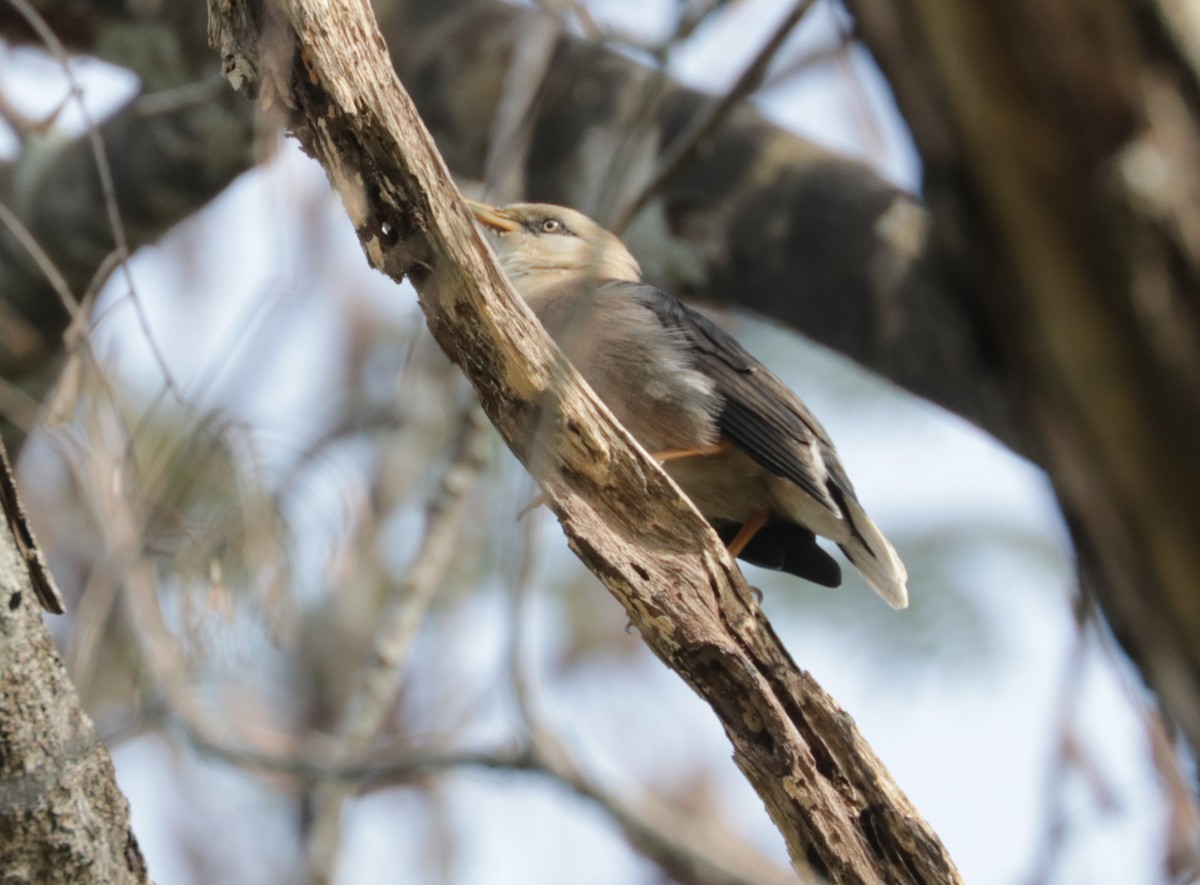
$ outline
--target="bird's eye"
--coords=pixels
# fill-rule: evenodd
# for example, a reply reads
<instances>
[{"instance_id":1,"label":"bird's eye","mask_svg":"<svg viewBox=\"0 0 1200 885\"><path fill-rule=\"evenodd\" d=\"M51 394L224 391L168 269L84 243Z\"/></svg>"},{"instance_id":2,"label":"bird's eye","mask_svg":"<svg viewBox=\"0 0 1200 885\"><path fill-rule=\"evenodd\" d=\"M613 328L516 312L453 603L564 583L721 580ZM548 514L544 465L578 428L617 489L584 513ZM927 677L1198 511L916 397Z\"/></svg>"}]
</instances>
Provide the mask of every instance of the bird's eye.
<instances>
[{"instance_id":1,"label":"bird's eye","mask_svg":"<svg viewBox=\"0 0 1200 885\"><path fill-rule=\"evenodd\" d=\"M541 231L544 233L551 234L560 232L563 228L561 222L556 219L548 218L542 221L540 225Z\"/></svg>"}]
</instances>

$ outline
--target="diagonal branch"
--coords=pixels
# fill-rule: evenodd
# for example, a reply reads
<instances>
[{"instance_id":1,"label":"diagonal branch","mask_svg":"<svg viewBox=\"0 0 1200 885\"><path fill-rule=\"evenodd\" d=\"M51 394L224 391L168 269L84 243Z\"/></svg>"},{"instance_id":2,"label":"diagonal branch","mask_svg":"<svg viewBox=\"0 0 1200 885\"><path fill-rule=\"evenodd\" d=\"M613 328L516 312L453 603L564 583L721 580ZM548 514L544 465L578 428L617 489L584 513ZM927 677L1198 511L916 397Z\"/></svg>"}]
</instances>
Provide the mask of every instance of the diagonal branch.
<instances>
[{"instance_id":1,"label":"diagonal branch","mask_svg":"<svg viewBox=\"0 0 1200 885\"><path fill-rule=\"evenodd\" d=\"M653 651L713 707L733 745L734 756L785 837L794 865L837 882L957 882L958 875L940 842L902 793L844 712L789 658L715 534L581 381L505 281L475 229L439 155L390 65L384 43L366 5L345 0L288 0L252 9L246 0L210 0L210 37L235 88L288 115L287 123L304 148L324 165L372 264L395 279L411 276L433 335L472 382L489 417L513 451L534 471L573 548L620 602ZM553 438L530 464L532 433L536 427L551 428Z\"/></svg>"}]
</instances>

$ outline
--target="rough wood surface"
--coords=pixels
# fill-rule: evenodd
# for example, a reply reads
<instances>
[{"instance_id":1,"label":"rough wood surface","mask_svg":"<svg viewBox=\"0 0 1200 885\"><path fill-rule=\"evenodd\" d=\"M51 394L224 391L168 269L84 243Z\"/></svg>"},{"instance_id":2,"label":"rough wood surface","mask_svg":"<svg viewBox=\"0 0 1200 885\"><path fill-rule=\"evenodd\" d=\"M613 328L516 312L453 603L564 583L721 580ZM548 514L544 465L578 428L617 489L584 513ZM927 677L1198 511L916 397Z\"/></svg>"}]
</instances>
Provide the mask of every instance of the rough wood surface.
<instances>
[{"instance_id":1,"label":"rough wood surface","mask_svg":"<svg viewBox=\"0 0 1200 885\"><path fill-rule=\"evenodd\" d=\"M260 8L239 0L210 0L210 36L234 85L266 106L281 109L304 148L321 161L344 204L371 264L396 279L412 276L434 336L474 384L487 413L509 445L537 475L572 547L623 605L651 648L710 704L726 728L737 763L759 794L787 842L796 870L838 882L957 882L959 877L937 837L909 803L844 711L792 662L714 534L654 463L642 453L558 354L524 304L511 292L478 235L429 137L389 64L385 45L365 4L339 0L286 0Z\"/></svg>"},{"instance_id":2,"label":"rough wood surface","mask_svg":"<svg viewBox=\"0 0 1200 885\"><path fill-rule=\"evenodd\" d=\"M117 786L112 761L81 705L41 614L27 562L7 521L0 519L0 880L51 885L148 883L144 859L129 825L129 806Z\"/></svg>"}]
</instances>

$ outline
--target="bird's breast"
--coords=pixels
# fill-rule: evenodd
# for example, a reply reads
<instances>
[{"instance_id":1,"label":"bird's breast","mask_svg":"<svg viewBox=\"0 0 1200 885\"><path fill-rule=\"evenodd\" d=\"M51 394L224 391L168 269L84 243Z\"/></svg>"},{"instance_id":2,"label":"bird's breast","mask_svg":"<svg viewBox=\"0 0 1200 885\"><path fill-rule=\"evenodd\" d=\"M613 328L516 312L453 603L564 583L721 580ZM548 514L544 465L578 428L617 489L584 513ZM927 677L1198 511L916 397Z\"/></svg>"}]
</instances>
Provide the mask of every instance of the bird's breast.
<instances>
[{"instance_id":1,"label":"bird's breast","mask_svg":"<svg viewBox=\"0 0 1200 885\"><path fill-rule=\"evenodd\" d=\"M662 325L654 314L623 292L614 293L591 279L558 280L522 292L547 331L612 412L646 450L653 452L700 447L717 442L716 419L722 404L712 381L696 369L684 341Z\"/></svg>"}]
</instances>

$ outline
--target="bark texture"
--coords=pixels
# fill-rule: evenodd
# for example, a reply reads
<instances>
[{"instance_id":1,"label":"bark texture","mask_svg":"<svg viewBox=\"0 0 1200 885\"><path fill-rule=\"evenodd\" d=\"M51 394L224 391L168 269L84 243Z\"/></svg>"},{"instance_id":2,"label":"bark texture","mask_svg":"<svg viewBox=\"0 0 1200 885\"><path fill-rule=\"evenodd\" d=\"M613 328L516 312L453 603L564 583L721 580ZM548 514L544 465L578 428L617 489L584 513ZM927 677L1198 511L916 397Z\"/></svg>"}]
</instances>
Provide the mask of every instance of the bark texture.
<instances>
[{"instance_id":1,"label":"bark texture","mask_svg":"<svg viewBox=\"0 0 1200 885\"><path fill-rule=\"evenodd\" d=\"M888 75L927 163L926 194L933 213L935 249L987 326L1073 529L1084 572L1116 631L1193 744L1200 747L1200 355L1200 99L1194 21L1187 21L1183 4L1096 0L1021 2L851 0L862 30Z\"/></svg>"},{"instance_id":2,"label":"bark texture","mask_svg":"<svg viewBox=\"0 0 1200 885\"><path fill-rule=\"evenodd\" d=\"M538 477L572 547L618 599L655 653L712 705L732 742L734 756L783 834L797 869L840 882L956 882L959 877L940 843L893 782L847 716L787 655L716 536L655 464L641 451L560 356L526 306L512 293L480 239L422 123L388 63L385 45L366 7L341 0L288 0L261 8L236 0L212 0L211 35L232 85L272 107L286 109L289 129L327 169L372 264L395 278L411 274L435 338L466 373L500 434Z\"/></svg>"},{"instance_id":3,"label":"bark texture","mask_svg":"<svg viewBox=\"0 0 1200 885\"><path fill-rule=\"evenodd\" d=\"M128 804L116 784L113 763L82 706L42 618L28 567L7 520L0 520L0 867L4 881L72 885L79 883L143 883L149 881L144 860L130 827Z\"/></svg>"}]
</instances>

